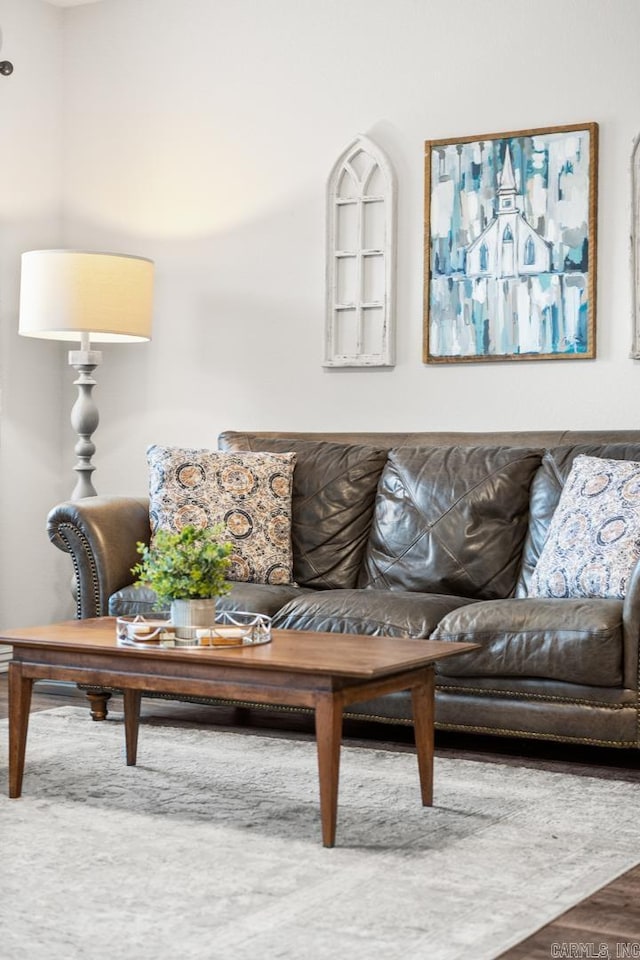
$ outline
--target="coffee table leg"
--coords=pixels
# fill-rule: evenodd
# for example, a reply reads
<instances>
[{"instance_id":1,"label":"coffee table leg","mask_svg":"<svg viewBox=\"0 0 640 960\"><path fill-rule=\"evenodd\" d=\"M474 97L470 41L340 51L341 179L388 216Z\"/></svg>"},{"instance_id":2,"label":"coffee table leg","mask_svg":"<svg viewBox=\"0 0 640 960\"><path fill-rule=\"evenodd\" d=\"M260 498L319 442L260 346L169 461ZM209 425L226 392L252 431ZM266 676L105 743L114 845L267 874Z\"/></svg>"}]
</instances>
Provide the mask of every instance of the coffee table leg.
<instances>
[{"instance_id":1,"label":"coffee table leg","mask_svg":"<svg viewBox=\"0 0 640 960\"><path fill-rule=\"evenodd\" d=\"M431 806L433 802L434 727L434 719L435 713L434 700L435 688L433 667L428 667L423 672L424 681L412 688L412 703L415 739L419 770L422 801L423 806Z\"/></svg>"},{"instance_id":2,"label":"coffee table leg","mask_svg":"<svg viewBox=\"0 0 640 960\"><path fill-rule=\"evenodd\" d=\"M9 667L9 798L19 798L21 794L25 760L25 755L33 679L23 675L22 664L15 662L10 662Z\"/></svg>"},{"instance_id":3,"label":"coffee table leg","mask_svg":"<svg viewBox=\"0 0 640 960\"><path fill-rule=\"evenodd\" d=\"M127 765L135 765L137 760L137 751L141 695L140 690L125 689L123 693L124 713L126 756Z\"/></svg>"},{"instance_id":4,"label":"coffee table leg","mask_svg":"<svg viewBox=\"0 0 640 960\"><path fill-rule=\"evenodd\" d=\"M320 805L323 846L332 848L335 843L337 816L340 752L342 732L342 703L330 694L320 697L316 704L315 715L320 794Z\"/></svg>"}]
</instances>

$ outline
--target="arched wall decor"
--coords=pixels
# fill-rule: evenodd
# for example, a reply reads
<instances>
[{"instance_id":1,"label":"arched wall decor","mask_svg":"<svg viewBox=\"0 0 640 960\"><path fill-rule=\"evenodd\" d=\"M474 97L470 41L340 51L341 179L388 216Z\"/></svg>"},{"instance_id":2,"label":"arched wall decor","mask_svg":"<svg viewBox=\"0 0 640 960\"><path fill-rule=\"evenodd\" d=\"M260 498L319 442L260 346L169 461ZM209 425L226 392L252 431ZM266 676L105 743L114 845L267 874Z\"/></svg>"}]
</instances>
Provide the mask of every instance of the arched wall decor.
<instances>
[{"instance_id":1,"label":"arched wall decor","mask_svg":"<svg viewBox=\"0 0 640 960\"><path fill-rule=\"evenodd\" d=\"M633 342L630 356L634 359L640 359L640 134L635 138L632 154L632 167L631 171L632 189L631 222L631 270L632 292L633 330Z\"/></svg>"},{"instance_id":2,"label":"arched wall decor","mask_svg":"<svg viewBox=\"0 0 640 960\"><path fill-rule=\"evenodd\" d=\"M393 366L395 361L395 290L396 210L396 179L388 158L369 138L359 135L342 153L332 168L327 187L326 313L324 367L374 367Z\"/></svg>"}]
</instances>

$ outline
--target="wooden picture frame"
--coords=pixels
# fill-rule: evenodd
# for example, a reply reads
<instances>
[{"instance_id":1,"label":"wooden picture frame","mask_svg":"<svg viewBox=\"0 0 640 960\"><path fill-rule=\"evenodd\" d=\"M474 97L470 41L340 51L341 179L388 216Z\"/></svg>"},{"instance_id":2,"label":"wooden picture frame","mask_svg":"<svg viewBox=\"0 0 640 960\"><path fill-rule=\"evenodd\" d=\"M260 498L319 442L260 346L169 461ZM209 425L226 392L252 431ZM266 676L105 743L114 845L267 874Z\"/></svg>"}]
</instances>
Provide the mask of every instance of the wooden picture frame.
<instances>
[{"instance_id":1,"label":"wooden picture frame","mask_svg":"<svg viewBox=\"0 0 640 960\"><path fill-rule=\"evenodd\" d=\"M631 163L631 189L632 197L631 220L631 276L632 286L631 290L632 304L633 337L630 358L640 360L640 133L634 140Z\"/></svg>"},{"instance_id":2,"label":"wooden picture frame","mask_svg":"<svg viewBox=\"0 0 640 960\"><path fill-rule=\"evenodd\" d=\"M596 251L598 125L589 123L425 141L424 327L423 356L424 363L568 359L593 359L596 354Z\"/></svg>"}]
</instances>

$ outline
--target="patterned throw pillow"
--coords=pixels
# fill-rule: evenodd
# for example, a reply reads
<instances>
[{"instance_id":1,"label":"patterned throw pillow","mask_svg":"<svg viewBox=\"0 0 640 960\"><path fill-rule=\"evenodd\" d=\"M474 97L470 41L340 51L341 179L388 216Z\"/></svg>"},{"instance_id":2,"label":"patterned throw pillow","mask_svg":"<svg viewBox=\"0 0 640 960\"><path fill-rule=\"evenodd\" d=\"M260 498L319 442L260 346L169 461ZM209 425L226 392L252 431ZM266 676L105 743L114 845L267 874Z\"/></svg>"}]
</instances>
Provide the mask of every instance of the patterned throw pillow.
<instances>
[{"instance_id":1,"label":"patterned throw pillow","mask_svg":"<svg viewBox=\"0 0 640 960\"><path fill-rule=\"evenodd\" d=\"M219 439L222 449L228 451L296 452L296 463L293 480L292 517L293 576L298 585L325 590L356 588L369 536L379 478L387 459L387 450L360 444L341 443L316 439L308 440L292 437L283 438L227 431Z\"/></svg>"},{"instance_id":2,"label":"patterned throw pillow","mask_svg":"<svg viewBox=\"0 0 640 960\"><path fill-rule=\"evenodd\" d=\"M228 578L235 581L278 584L292 583L291 513L292 483L295 453L224 453L200 449L189 449L151 445L147 451L149 474L150 516L152 535L159 528L177 531L186 525L201 527L224 525L227 538L234 546Z\"/></svg>"},{"instance_id":3,"label":"patterned throw pillow","mask_svg":"<svg viewBox=\"0 0 640 960\"><path fill-rule=\"evenodd\" d=\"M575 459L549 527L548 536L532 575L529 595L535 597L570 598L587 597L624 599L629 577L640 556L640 462L607 459L579 455Z\"/></svg>"}]
</instances>

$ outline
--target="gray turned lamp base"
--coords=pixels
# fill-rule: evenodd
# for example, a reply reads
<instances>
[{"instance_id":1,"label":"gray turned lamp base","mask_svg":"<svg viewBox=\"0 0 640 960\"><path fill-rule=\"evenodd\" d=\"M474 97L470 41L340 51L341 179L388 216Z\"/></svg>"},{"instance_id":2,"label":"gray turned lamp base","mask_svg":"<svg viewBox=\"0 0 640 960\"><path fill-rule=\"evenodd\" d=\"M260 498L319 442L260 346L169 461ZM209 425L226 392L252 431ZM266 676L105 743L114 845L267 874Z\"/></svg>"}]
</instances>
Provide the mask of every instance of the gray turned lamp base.
<instances>
[{"instance_id":1,"label":"gray turned lamp base","mask_svg":"<svg viewBox=\"0 0 640 960\"><path fill-rule=\"evenodd\" d=\"M77 472L78 478L71 496L72 500L95 496L97 492L92 483L92 474L95 468L91 461L96 448L91 438L99 423L99 413L91 392L96 383L92 375L95 368L102 362L102 352L87 349L69 351L68 358L69 363L79 374L74 383L78 389L78 395L71 411L71 423L78 436L78 441L73 449L78 459L73 469Z\"/></svg>"}]
</instances>

